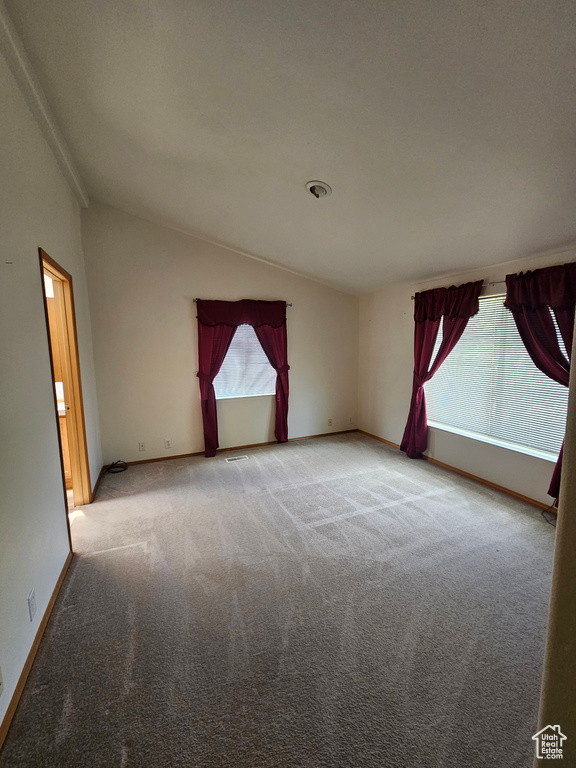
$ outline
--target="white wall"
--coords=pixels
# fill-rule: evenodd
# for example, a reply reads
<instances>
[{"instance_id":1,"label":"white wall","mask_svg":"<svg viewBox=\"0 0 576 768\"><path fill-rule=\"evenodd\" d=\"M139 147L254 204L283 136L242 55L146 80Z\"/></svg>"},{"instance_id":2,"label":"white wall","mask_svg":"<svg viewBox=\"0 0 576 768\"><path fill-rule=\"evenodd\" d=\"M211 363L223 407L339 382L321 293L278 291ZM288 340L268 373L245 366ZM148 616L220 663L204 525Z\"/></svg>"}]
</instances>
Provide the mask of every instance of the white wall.
<instances>
[{"instance_id":1,"label":"white wall","mask_svg":"<svg viewBox=\"0 0 576 768\"><path fill-rule=\"evenodd\" d=\"M506 274L573 261L576 257L574 252L559 254L489 267L485 269L418 284L398 284L389 286L378 293L361 298L360 309L359 386L359 428L397 444L401 442L409 408L412 387L414 322L412 296L415 292L480 279L491 281L503 280ZM430 427L428 455L450 465L539 501L551 503L551 498L546 494L554 466L551 462ZM482 293L505 293L505 285L498 285Z\"/></svg>"},{"instance_id":2,"label":"white wall","mask_svg":"<svg viewBox=\"0 0 576 768\"><path fill-rule=\"evenodd\" d=\"M289 438L356 428L357 392L358 298L288 272L135 217L102 204L94 204L82 214L82 232L90 296L104 461L145 459L204 450L198 382L196 307L193 298L232 300L247 298L270 300L284 299L294 304L287 309L288 355L290 371ZM220 402L219 407L220 447L271 441L271 397ZM164 449L165 437L172 439L172 449ZM138 452L138 442L146 442L146 452Z\"/></svg>"},{"instance_id":3,"label":"white wall","mask_svg":"<svg viewBox=\"0 0 576 768\"><path fill-rule=\"evenodd\" d=\"M88 443L92 482L96 480L101 463L87 296L81 244L79 208L20 93L4 61L0 55L0 329L0 389L2 393L0 459L0 658L5 688L0 700L1 722L69 550L50 367L38 251L39 245L73 276ZM28 618L27 597L32 587L36 590L37 612L33 623Z\"/></svg>"}]
</instances>

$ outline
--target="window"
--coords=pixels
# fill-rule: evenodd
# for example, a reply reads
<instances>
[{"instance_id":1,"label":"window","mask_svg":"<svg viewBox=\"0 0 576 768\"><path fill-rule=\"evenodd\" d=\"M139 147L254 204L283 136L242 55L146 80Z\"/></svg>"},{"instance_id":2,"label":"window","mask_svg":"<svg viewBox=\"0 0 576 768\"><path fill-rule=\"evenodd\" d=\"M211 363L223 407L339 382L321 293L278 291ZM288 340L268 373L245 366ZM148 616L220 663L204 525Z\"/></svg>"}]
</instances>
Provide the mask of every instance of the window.
<instances>
[{"instance_id":1,"label":"window","mask_svg":"<svg viewBox=\"0 0 576 768\"><path fill-rule=\"evenodd\" d=\"M252 326L246 324L238 326L221 368L214 381L214 386L217 399L275 394L276 382L276 372L269 362L264 352Z\"/></svg>"},{"instance_id":2,"label":"window","mask_svg":"<svg viewBox=\"0 0 576 768\"><path fill-rule=\"evenodd\" d=\"M449 429L521 451L555 459L559 452L565 432L568 389L550 379L535 366L525 349L512 315L503 305L504 296L480 298L480 311L470 319L462 337L452 352L434 376L425 386L429 424ZM440 330L432 360L435 356L443 335ZM561 350L565 350L557 329Z\"/></svg>"}]
</instances>

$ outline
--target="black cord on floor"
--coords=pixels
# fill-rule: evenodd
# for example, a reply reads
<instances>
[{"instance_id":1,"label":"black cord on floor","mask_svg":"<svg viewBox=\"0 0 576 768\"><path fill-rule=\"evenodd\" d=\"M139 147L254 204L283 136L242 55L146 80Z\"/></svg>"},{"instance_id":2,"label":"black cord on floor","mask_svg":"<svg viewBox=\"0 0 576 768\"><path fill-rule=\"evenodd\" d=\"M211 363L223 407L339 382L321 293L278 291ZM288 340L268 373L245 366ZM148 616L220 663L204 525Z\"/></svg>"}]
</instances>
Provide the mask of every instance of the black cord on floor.
<instances>
[{"instance_id":1,"label":"black cord on floor","mask_svg":"<svg viewBox=\"0 0 576 768\"><path fill-rule=\"evenodd\" d=\"M551 525L556 528L557 508L557 499L547 508L542 510L541 513L542 517Z\"/></svg>"},{"instance_id":2,"label":"black cord on floor","mask_svg":"<svg viewBox=\"0 0 576 768\"><path fill-rule=\"evenodd\" d=\"M117 460L117 461L113 463L107 468L106 472L111 473L117 473L121 472L126 471L127 467L128 466L126 462L121 460Z\"/></svg>"}]
</instances>

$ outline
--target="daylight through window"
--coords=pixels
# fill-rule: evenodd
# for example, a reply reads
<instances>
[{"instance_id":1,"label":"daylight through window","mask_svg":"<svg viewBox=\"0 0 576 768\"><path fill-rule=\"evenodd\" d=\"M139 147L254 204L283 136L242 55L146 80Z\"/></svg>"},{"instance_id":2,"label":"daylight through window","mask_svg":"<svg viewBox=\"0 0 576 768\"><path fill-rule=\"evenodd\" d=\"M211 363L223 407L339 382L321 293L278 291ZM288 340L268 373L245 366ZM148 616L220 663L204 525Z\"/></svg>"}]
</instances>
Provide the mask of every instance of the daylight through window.
<instances>
[{"instance_id":1,"label":"daylight through window","mask_svg":"<svg viewBox=\"0 0 576 768\"><path fill-rule=\"evenodd\" d=\"M219 373L214 380L214 386L217 399L275 394L276 378L276 372L269 362L251 325L243 324L238 327Z\"/></svg>"},{"instance_id":2,"label":"daylight through window","mask_svg":"<svg viewBox=\"0 0 576 768\"><path fill-rule=\"evenodd\" d=\"M504 296L480 298L480 311L470 319L461 339L432 379L425 385L428 421L431 426L438 426L483 437L517 450L535 450L556 458L559 452L565 432L568 389L550 379L535 366L525 349L516 327L512 314L503 305ZM442 338L441 327L432 359L434 360ZM559 333L560 348L565 352Z\"/></svg>"}]
</instances>

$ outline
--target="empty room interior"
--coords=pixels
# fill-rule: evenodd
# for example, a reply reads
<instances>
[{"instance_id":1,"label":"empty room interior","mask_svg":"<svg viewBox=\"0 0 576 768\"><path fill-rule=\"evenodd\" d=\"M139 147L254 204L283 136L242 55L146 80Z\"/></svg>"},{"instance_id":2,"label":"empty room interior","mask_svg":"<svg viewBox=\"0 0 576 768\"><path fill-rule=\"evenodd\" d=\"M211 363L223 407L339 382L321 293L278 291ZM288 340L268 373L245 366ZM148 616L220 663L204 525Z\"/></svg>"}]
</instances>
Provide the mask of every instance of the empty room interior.
<instances>
[{"instance_id":1,"label":"empty room interior","mask_svg":"<svg viewBox=\"0 0 576 768\"><path fill-rule=\"evenodd\" d=\"M158 0L0 0L0 229L2 456L0 519L0 767L126 766L432 768L541 765L551 757L576 766L576 383L569 381L576 296L576 4L544 1L467 2Z\"/></svg>"}]
</instances>

